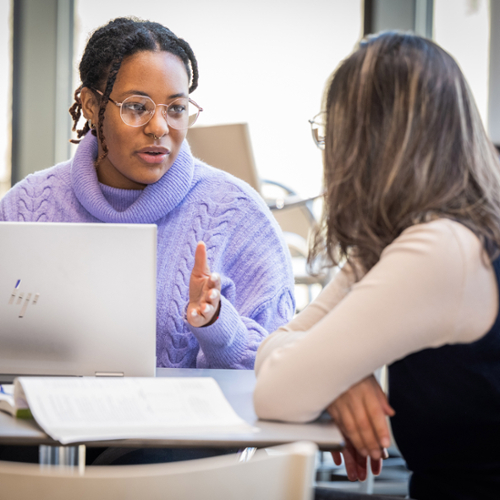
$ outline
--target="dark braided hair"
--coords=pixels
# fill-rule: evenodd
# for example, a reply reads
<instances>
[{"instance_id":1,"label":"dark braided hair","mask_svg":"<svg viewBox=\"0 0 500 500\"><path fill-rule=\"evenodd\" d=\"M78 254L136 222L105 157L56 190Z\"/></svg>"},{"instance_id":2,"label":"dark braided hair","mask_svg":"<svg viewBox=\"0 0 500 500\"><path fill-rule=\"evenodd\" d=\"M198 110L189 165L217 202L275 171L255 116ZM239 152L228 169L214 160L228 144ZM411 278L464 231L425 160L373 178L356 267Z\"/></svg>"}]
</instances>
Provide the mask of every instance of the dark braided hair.
<instances>
[{"instance_id":1,"label":"dark braided hair","mask_svg":"<svg viewBox=\"0 0 500 500\"><path fill-rule=\"evenodd\" d=\"M130 56L141 51L166 51L180 58L184 63L190 82L189 93L193 92L198 86L198 67L196 59L192 50L188 43L174 34L169 29L158 23L131 18L117 18L95 31L90 38L86 46L79 68L80 76L82 84L77 88L74 94L74 103L69 110L74 122L72 130L77 132L78 140L70 141L78 145L79 141L90 129L87 121L82 129L77 130L77 125L82 113L82 105L80 97L81 90L86 87L92 90L105 88L101 97L98 116L97 131L93 128L92 133L99 138L102 148L102 153L97 161L97 165L105 158L108 152L103 130L104 113L119 70L125 57Z\"/></svg>"}]
</instances>

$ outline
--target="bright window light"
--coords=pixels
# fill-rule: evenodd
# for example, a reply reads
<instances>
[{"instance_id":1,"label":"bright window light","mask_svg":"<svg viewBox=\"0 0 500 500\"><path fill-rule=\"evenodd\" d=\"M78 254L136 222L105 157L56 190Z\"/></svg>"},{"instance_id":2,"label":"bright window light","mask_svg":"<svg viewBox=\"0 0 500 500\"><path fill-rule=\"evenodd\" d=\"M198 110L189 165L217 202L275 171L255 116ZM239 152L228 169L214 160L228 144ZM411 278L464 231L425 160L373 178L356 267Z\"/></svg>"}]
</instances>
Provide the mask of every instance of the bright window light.
<instances>
[{"instance_id":1,"label":"bright window light","mask_svg":"<svg viewBox=\"0 0 500 500\"><path fill-rule=\"evenodd\" d=\"M77 21L76 66L81 57L89 32L115 17L132 15L162 23L190 43L199 62L200 76L199 87L192 96L205 109L199 120L199 125L241 122L248 122L258 171L261 177L282 182L304 196L317 195L321 189L322 173L322 158L311 137L308 120L320 110L322 95L327 78L340 61L350 53L361 34L362 18L361 1L329 0L292 1L288 0L254 0L250 1L218 0L188 0L164 3L156 0L121 0L117 1L81 0L76 5Z\"/></svg>"},{"instance_id":2,"label":"bright window light","mask_svg":"<svg viewBox=\"0 0 500 500\"><path fill-rule=\"evenodd\" d=\"M0 65L3 69L0 75L0 199L10 187L11 171L11 79L12 74L11 51L11 39L12 35L11 24L11 0L0 0Z\"/></svg>"},{"instance_id":3,"label":"bright window light","mask_svg":"<svg viewBox=\"0 0 500 500\"><path fill-rule=\"evenodd\" d=\"M487 123L489 63L489 42L490 38L489 5L489 0L434 0L434 40L453 56L460 66L471 88L484 124Z\"/></svg>"}]
</instances>

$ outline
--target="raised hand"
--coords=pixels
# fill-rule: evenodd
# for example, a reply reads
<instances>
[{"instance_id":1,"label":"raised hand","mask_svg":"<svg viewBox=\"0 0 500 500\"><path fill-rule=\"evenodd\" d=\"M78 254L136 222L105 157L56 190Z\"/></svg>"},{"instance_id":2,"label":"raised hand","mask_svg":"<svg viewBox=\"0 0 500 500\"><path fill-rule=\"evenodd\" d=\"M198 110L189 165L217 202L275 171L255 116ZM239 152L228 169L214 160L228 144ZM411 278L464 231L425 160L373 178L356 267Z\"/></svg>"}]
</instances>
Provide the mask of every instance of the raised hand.
<instances>
[{"instance_id":1,"label":"raised hand","mask_svg":"<svg viewBox=\"0 0 500 500\"><path fill-rule=\"evenodd\" d=\"M220 308L220 295L221 285L220 276L216 273L211 273L208 264L205 244L199 241L195 253L195 260L190 280L189 297L189 302L187 310L187 321L193 326L198 327L207 326L213 323L217 319Z\"/></svg>"}]
</instances>

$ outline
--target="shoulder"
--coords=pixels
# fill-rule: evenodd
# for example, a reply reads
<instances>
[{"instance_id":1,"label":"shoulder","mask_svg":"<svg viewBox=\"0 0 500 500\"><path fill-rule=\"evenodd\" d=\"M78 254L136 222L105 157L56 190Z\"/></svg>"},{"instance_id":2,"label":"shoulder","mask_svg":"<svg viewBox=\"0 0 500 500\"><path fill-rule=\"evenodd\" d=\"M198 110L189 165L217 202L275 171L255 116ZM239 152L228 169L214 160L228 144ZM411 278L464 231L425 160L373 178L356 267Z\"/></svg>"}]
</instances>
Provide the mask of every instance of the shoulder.
<instances>
[{"instance_id":1,"label":"shoulder","mask_svg":"<svg viewBox=\"0 0 500 500\"><path fill-rule=\"evenodd\" d=\"M206 207L211 214L215 212L231 214L234 221L238 219L242 225L251 225L271 228L276 233L281 234L281 229L261 195L246 182L224 171L210 166L195 158L194 163L194 169L193 186L190 192L190 202L199 207Z\"/></svg>"},{"instance_id":2,"label":"shoulder","mask_svg":"<svg viewBox=\"0 0 500 500\"><path fill-rule=\"evenodd\" d=\"M484 252L482 245L478 237L469 229L461 223L448 219L442 218L430 222L417 224L406 229L382 252L381 259L398 254L405 256L410 256L424 258L431 263L448 267L452 264L464 265L469 261L482 259Z\"/></svg>"},{"instance_id":3,"label":"shoulder","mask_svg":"<svg viewBox=\"0 0 500 500\"><path fill-rule=\"evenodd\" d=\"M31 174L14 185L1 200L2 212L5 220L27 220L28 212L32 212L39 209L42 204L51 203L54 201L56 192L66 192L71 190L70 175L70 168L71 162L68 161L46 169Z\"/></svg>"},{"instance_id":4,"label":"shoulder","mask_svg":"<svg viewBox=\"0 0 500 500\"><path fill-rule=\"evenodd\" d=\"M496 315L497 307L497 284L491 263L478 237L464 225L452 220L443 218L431 222L418 224L408 228L383 251L379 262L368 274L372 273L376 267L386 276L392 273L394 282L398 281L411 283L412 289L424 305L431 302L439 306L439 311L444 311L447 303L451 327L444 329L446 341L450 343L475 340L488 329Z\"/></svg>"},{"instance_id":5,"label":"shoulder","mask_svg":"<svg viewBox=\"0 0 500 500\"><path fill-rule=\"evenodd\" d=\"M416 279L423 280L427 294L442 290L441 300L436 298L435 303L441 306L446 301L442 297L456 297L455 306L449 313L449 317L455 320L446 341L450 343L466 343L476 341L490 330L498 314L498 282L491 262L478 237L469 229L461 223L447 219L440 219L429 223L416 225L406 230L401 236L399 242L394 242L399 249L395 250L401 254L410 252L422 257L418 262L414 259L407 264L415 264L419 275Z\"/></svg>"},{"instance_id":6,"label":"shoulder","mask_svg":"<svg viewBox=\"0 0 500 500\"><path fill-rule=\"evenodd\" d=\"M269 212L268 207L258 192L247 183L225 171L215 168L195 158L194 161L194 176L193 183L195 188L209 193L211 197L219 199L230 198L236 198L242 200L248 200L249 203L256 206L262 210Z\"/></svg>"},{"instance_id":7,"label":"shoulder","mask_svg":"<svg viewBox=\"0 0 500 500\"><path fill-rule=\"evenodd\" d=\"M29 175L14 185L8 193L19 193L28 191L29 192L38 186L50 186L62 183L63 184L70 184L70 169L71 161L67 161L49 168L38 171Z\"/></svg>"},{"instance_id":8,"label":"shoulder","mask_svg":"<svg viewBox=\"0 0 500 500\"><path fill-rule=\"evenodd\" d=\"M424 344L418 343L419 349L426 347L437 347L446 343L471 342L485 332L495 310L492 304L496 297L496 285L490 262L477 236L461 223L446 218L410 226L382 252L379 262L357 283L352 288L358 299L367 301L377 295L394 308L396 318L401 318L417 327L415 339L425 339ZM382 307L377 302L376 311Z\"/></svg>"},{"instance_id":9,"label":"shoulder","mask_svg":"<svg viewBox=\"0 0 500 500\"><path fill-rule=\"evenodd\" d=\"M415 292L420 289L422 300L427 300L430 295L434 296L436 300L442 301L444 296L449 298L453 295L458 301L463 293L464 287L472 271L479 266L489 265L488 258L483 265L483 251L480 241L470 230L460 223L446 219L440 219L429 222L417 224L406 229L390 244L383 251L379 261L366 275L359 283L373 284L373 279L377 280L382 279L392 283L395 290L400 288L405 290L408 282L412 283Z\"/></svg>"},{"instance_id":10,"label":"shoulder","mask_svg":"<svg viewBox=\"0 0 500 500\"><path fill-rule=\"evenodd\" d=\"M226 273L238 268L238 273L255 277L258 272L269 273L272 265L277 272L283 272L287 277L284 281L288 285L291 280L287 278L292 275L290 256L280 227L264 200L250 185L228 173L212 167L195 158L195 170L189 204L193 207L191 214L195 222L194 226L203 230L204 238L210 256L210 249L215 246L224 254L224 265Z\"/></svg>"}]
</instances>

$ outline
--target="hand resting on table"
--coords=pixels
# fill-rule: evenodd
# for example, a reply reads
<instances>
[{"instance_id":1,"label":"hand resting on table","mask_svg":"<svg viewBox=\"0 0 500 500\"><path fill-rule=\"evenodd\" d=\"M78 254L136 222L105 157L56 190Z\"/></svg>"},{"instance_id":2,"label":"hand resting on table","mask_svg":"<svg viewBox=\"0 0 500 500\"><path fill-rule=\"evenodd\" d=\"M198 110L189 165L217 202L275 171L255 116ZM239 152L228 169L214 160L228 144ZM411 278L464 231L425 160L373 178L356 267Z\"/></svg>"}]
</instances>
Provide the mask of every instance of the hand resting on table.
<instances>
[{"instance_id":1,"label":"hand resting on table","mask_svg":"<svg viewBox=\"0 0 500 500\"><path fill-rule=\"evenodd\" d=\"M370 456L372 472L377 475L381 472L384 449L390 446L390 435L387 423L386 416L393 416L395 412L388 402L387 398L373 375L371 375L356 384L330 404L327 410L339 427L346 440L346 446L343 452L346 469L349 479L353 481L366 479L367 457ZM341 465L341 452L332 452L333 460L337 465Z\"/></svg>"}]
</instances>

